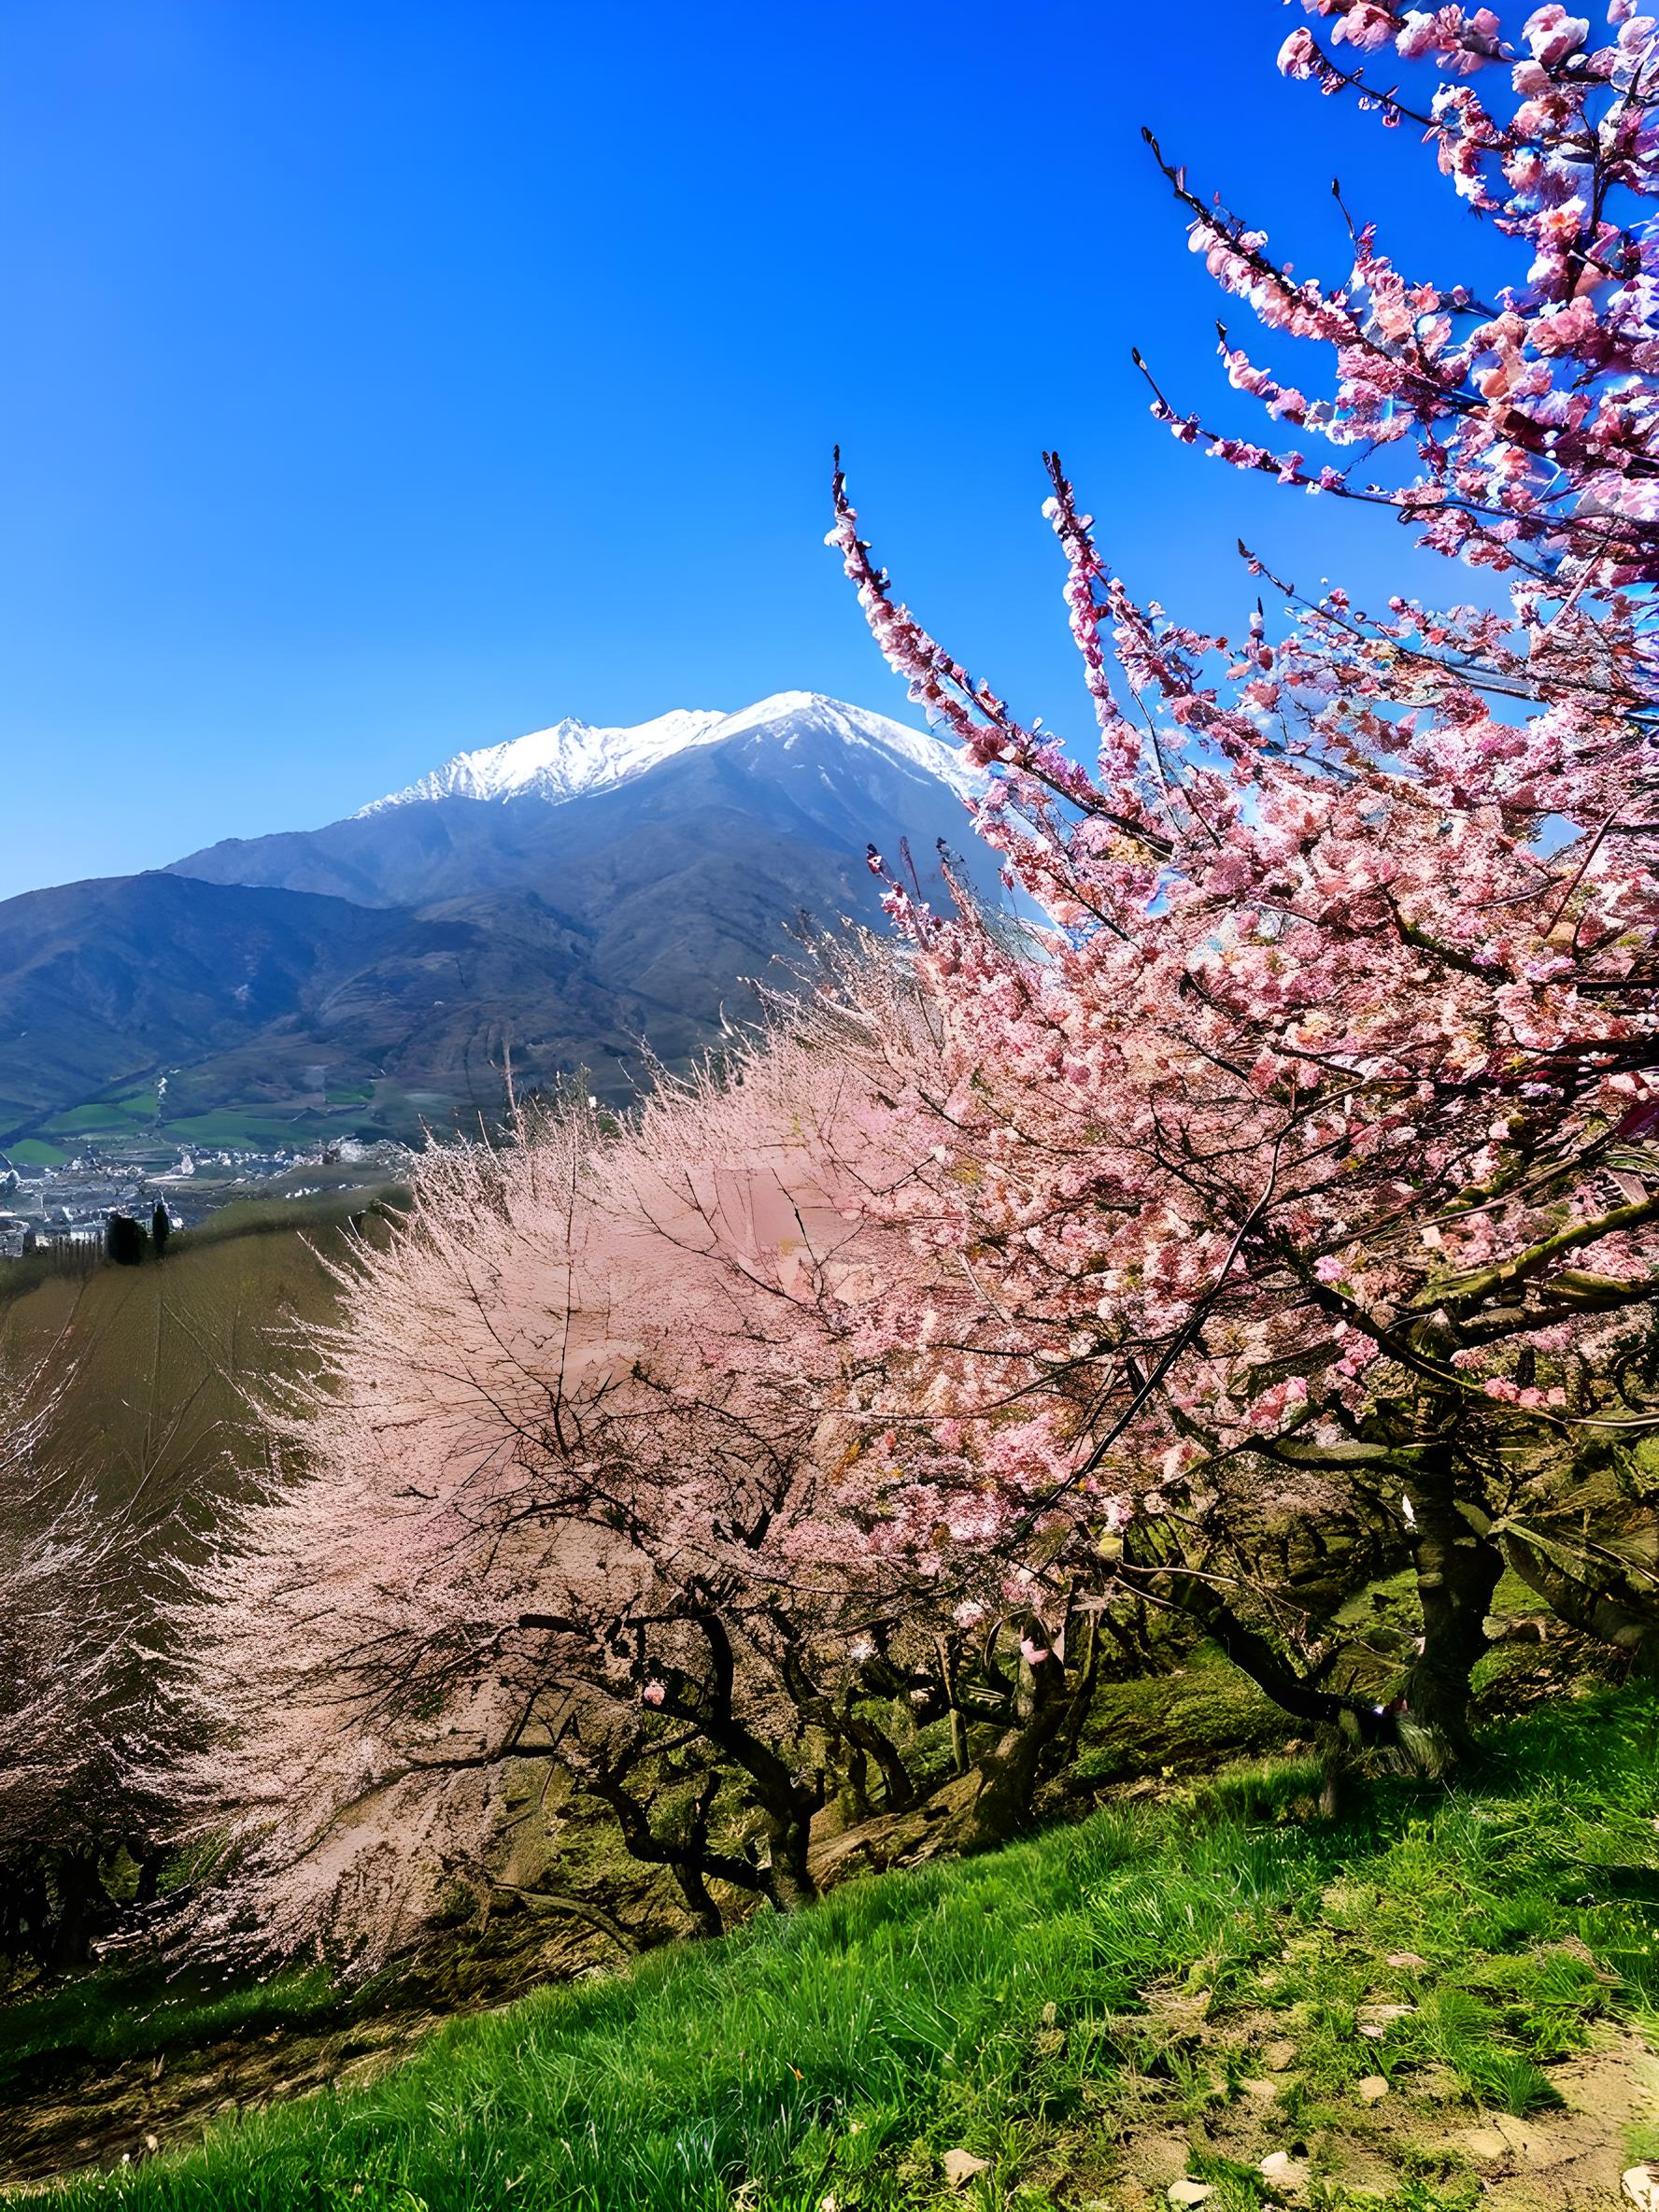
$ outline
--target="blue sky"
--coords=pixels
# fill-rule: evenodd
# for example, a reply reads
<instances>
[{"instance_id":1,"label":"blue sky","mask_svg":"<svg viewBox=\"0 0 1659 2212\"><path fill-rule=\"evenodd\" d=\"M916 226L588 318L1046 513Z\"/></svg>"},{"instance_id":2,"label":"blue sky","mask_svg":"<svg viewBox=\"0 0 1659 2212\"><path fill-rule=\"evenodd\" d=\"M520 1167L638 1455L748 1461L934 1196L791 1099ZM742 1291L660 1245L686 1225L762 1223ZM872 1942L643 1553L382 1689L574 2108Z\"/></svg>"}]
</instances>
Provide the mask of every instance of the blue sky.
<instances>
[{"instance_id":1,"label":"blue sky","mask_svg":"<svg viewBox=\"0 0 1659 2212\"><path fill-rule=\"evenodd\" d=\"M1133 585L1198 617L1235 617L1249 595L1231 547L1242 531L1303 581L1338 572L1363 590L1400 573L1401 537L1387 524L1242 479L1153 426L1127 350L1138 341L1176 395L1242 424L1212 354L1217 302L1138 135L1143 121L1306 267L1340 270L1333 170L1352 205L1385 211L1404 259L1444 276L1457 219L1420 149L1273 74L1277 43L1302 16L1273 0L1196 0L1178 11L1008 0L7 0L0 88L0 274L11 325L0 382L9 453L0 568L0 891L157 864L213 838L327 821L452 753L574 715L617 722L801 686L907 714L823 545L830 444L843 442L865 522L915 609L1019 705L1065 730L1084 726L1041 503L1041 447L1057 443Z\"/></svg>"}]
</instances>

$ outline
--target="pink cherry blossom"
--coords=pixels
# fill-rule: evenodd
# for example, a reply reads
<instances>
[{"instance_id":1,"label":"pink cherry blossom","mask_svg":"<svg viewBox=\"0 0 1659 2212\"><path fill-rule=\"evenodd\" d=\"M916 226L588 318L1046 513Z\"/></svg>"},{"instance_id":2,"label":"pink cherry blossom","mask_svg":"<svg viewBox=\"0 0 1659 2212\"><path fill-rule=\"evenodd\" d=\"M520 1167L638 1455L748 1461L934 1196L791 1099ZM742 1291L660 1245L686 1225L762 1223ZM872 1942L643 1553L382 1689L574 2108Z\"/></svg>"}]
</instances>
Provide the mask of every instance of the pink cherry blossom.
<instances>
[{"instance_id":1,"label":"pink cherry blossom","mask_svg":"<svg viewBox=\"0 0 1659 2212\"><path fill-rule=\"evenodd\" d=\"M1586 44L1591 31L1588 18L1572 16L1558 0L1549 0L1549 4L1538 7L1523 26L1522 35L1531 50L1534 60L1545 69L1551 69Z\"/></svg>"},{"instance_id":2,"label":"pink cherry blossom","mask_svg":"<svg viewBox=\"0 0 1659 2212\"><path fill-rule=\"evenodd\" d=\"M954 1320L929 1402L960 1418L1001 1409L980 1462L1005 1487L972 1538L1012 1548L1041 1531L1047 1559L1083 1562L1103 1525L1096 1499L1127 1495L1156 1517L1241 1461L1327 1469L1414 1402L1486 1435L1565 1452L1576 1426L1624 1421L1600 1365L1659 1284L1659 1161L1631 1153L1615 1184L1602 1164L1637 1096L1653 1098L1658 1021L1645 961L1659 914L1649 824L1659 811L1651 588L1659 582L1658 280L1651 240L1620 196L1652 196L1659 130L1647 32L1581 69L1580 19L1538 10L1511 114L1457 79L1502 53L1494 12L1319 2L1336 45L1453 70L1416 109L1297 36L1283 51L1289 71L1419 121L1448 179L1533 264L1490 305L1465 286L1408 278L1358 221L1349 276L1326 286L1276 264L1264 234L1164 169L1211 274L1267 328L1329 350L1334 397L1310 400L1222 333L1227 383L1340 449L1325 463L1216 432L1154 385L1155 414L1230 466L1409 518L1428 548L1506 578L1506 603L1433 607L1400 594L1369 610L1335 586L1310 597L1247 555L1289 624L1270 637L1264 609L1230 640L1138 602L1106 560L1055 455L1043 511L1064 560L1063 600L1095 711L1098 769L1018 716L895 598L838 475L833 540L878 644L915 697L993 776L974 818L1047 927L1021 938L958 889L958 912L922 915L888 883L945 1056L935 1085L907 1091L921 1173L893 1212L929 1251L955 1251L984 1302L983 1328ZM886 1021L867 978L848 977L873 1051ZM1484 1496L1479 1448L1445 1478ZM1419 1490L1414 1527L1445 1507Z\"/></svg>"}]
</instances>

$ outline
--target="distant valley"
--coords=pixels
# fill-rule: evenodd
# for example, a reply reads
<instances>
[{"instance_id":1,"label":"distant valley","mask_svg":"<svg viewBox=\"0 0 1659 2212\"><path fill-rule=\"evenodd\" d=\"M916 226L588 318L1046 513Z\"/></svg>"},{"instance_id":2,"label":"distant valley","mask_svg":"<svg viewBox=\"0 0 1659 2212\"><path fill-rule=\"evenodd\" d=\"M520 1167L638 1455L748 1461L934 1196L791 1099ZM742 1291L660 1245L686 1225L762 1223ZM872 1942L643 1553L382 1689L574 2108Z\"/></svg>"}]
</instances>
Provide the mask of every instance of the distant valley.
<instances>
[{"instance_id":1,"label":"distant valley","mask_svg":"<svg viewBox=\"0 0 1659 2212\"><path fill-rule=\"evenodd\" d=\"M148 874L66 886L0 902L0 1150L21 1167L54 1164L89 1146L115 1152L157 1143L259 1147L418 1135L422 1125L496 1110L506 1054L524 1084L542 1087L582 1069L602 1096L625 1095L648 1052L680 1065L753 1006L745 982L786 955L797 917L880 919L864 849L908 838L926 865L939 838L963 845L965 773L954 752L930 735L815 694L784 693L733 715L685 710L629 730L571 723L458 757L404 789L324 828L220 844Z\"/></svg>"}]
</instances>

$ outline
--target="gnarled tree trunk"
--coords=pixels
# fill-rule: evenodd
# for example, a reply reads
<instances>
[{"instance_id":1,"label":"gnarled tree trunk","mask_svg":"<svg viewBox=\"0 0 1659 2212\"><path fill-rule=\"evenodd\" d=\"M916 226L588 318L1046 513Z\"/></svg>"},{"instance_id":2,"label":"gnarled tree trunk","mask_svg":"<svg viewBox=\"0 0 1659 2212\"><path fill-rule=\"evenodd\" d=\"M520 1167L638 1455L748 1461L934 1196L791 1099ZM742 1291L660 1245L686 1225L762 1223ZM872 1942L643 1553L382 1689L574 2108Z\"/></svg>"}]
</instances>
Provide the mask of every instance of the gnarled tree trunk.
<instances>
[{"instance_id":1,"label":"gnarled tree trunk","mask_svg":"<svg viewBox=\"0 0 1659 2212\"><path fill-rule=\"evenodd\" d=\"M1409 1717L1422 1738L1421 1756L1438 1772L1465 1755L1471 1747L1470 1708L1472 1669L1487 1647L1485 1622L1504 1563L1484 1511L1459 1496L1453 1447L1441 1440L1416 1453L1403 1491L1411 1510L1410 1538L1423 1621L1423 1648L1409 1674L1405 1695Z\"/></svg>"}]
</instances>

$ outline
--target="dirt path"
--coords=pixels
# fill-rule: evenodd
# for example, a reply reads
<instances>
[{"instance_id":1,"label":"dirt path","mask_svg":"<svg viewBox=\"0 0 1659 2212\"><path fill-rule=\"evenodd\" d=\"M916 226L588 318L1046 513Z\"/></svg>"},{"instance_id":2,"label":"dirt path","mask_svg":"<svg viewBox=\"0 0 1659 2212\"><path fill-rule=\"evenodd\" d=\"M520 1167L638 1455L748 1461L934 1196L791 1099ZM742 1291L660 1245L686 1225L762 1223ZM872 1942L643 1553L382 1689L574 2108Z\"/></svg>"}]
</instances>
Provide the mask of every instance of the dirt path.
<instances>
[{"instance_id":1,"label":"dirt path","mask_svg":"<svg viewBox=\"0 0 1659 2212\"><path fill-rule=\"evenodd\" d=\"M1387 2206L1408 2200L1411 2181L1442 2186L1467 2176L1478 2184L1482 2212L1605 2212L1620 2205L1632 2131L1659 2122L1659 2056L1629 2028L1603 2022L1583 2052L1545 2071L1563 2104L1530 2119L1473 2108L1430 2069L1398 2076L1392 2091L1375 2076L1368 2098L1365 2081L1341 2119L1300 2131L1287 2123L1274 2102L1297 2065L1294 2046L1271 2019L1222 2038L1207 2036L1201 2020L1170 2018L1170 2036L1187 2049L1249 2066L1237 2101L1219 2104L1200 2123L1173 2127L1152 2108L1123 2112L1120 2148L1101 2166L1098 2197L1085 2193L1085 2204L1121 2212L1166 2212L1177 2202L1198 2212L1213 2192L1192 2177L1195 2165L1217 2156L1261 2172L1275 2203L1296 2207L1331 2186Z\"/></svg>"}]
</instances>

